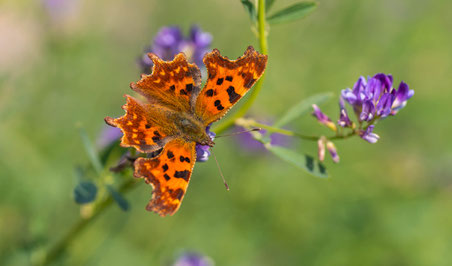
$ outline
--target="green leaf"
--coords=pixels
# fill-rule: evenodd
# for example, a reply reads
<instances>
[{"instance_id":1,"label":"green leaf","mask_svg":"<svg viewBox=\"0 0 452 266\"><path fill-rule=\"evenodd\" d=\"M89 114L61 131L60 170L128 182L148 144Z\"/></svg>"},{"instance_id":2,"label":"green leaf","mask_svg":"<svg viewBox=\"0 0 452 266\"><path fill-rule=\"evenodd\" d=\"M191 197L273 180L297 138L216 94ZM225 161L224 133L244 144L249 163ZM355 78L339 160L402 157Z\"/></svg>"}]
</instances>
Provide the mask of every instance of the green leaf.
<instances>
[{"instance_id":1,"label":"green leaf","mask_svg":"<svg viewBox=\"0 0 452 266\"><path fill-rule=\"evenodd\" d=\"M250 18L253 22L257 21L257 14L256 9L253 3L249 0L241 0L241 2L244 7L247 11L250 17Z\"/></svg>"},{"instance_id":2,"label":"green leaf","mask_svg":"<svg viewBox=\"0 0 452 266\"><path fill-rule=\"evenodd\" d=\"M74 167L74 174L78 182L81 182L85 177L85 170L79 165L78 165Z\"/></svg>"},{"instance_id":3,"label":"green leaf","mask_svg":"<svg viewBox=\"0 0 452 266\"><path fill-rule=\"evenodd\" d=\"M300 154L288 149L283 147L277 146L266 145L266 148L270 151L275 155L285 161L299 168L304 170L310 174L321 178L325 178L329 176L324 165L313 158L312 156L304 154Z\"/></svg>"},{"instance_id":4,"label":"green leaf","mask_svg":"<svg viewBox=\"0 0 452 266\"><path fill-rule=\"evenodd\" d=\"M91 182L85 181L86 182L81 182L75 187L74 192L74 198L77 204L84 204L89 203L95 200L97 193L97 188L95 184Z\"/></svg>"},{"instance_id":5,"label":"green leaf","mask_svg":"<svg viewBox=\"0 0 452 266\"><path fill-rule=\"evenodd\" d=\"M268 12L273 5L275 1L276 0L265 0L265 7L266 13Z\"/></svg>"},{"instance_id":6,"label":"green leaf","mask_svg":"<svg viewBox=\"0 0 452 266\"><path fill-rule=\"evenodd\" d=\"M317 6L318 5L314 2L301 2L290 6L286 8L275 13L267 18L268 23L273 24L283 23L292 21L303 18L309 14L313 11L314 11Z\"/></svg>"},{"instance_id":7,"label":"green leaf","mask_svg":"<svg viewBox=\"0 0 452 266\"><path fill-rule=\"evenodd\" d=\"M95 149L90 139L89 138L87 133L84 128L80 127L79 128L79 133L81 137L85 150L90 160L90 161L96 172L99 176L102 172L103 168L101 162Z\"/></svg>"},{"instance_id":8,"label":"green leaf","mask_svg":"<svg viewBox=\"0 0 452 266\"><path fill-rule=\"evenodd\" d=\"M332 97L332 93L325 93L323 94L319 94L309 97L308 98L303 100L297 104L293 106L280 118L274 123L273 127L275 127L279 128L289 123L295 119L301 116L312 109L312 104L316 104L318 105L324 102L330 98Z\"/></svg>"},{"instance_id":9,"label":"green leaf","mask_svg":"<svg viewBox=\"0 0 452 266\"><path fill-rule=\"evenodd\" d=\"M112 197L118 205L123 211L128 211L130 207L130 206L127 200L117 191L112 186L108 185L107 184L107 189L111 195Z\"/></svg>"}]
</instances>

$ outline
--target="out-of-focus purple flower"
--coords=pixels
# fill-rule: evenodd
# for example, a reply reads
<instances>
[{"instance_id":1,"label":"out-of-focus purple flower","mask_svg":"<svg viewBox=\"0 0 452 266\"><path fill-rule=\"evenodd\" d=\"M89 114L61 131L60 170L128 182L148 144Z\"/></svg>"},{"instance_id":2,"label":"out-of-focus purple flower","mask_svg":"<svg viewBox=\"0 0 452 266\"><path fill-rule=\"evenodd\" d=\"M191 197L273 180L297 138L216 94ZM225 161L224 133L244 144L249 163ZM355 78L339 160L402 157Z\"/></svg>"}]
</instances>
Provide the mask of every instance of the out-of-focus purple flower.
<instances>
[{"instance_id":1,"label":"out-of-focus purple flower","mask_svg":"<svg viewBox=\"0 0 452 266\"><path fill-rule=\"evenodd\" d=\"M318 155L319 161L323 162L325 158L325 146L326 138L323 136L318 139Z\"/></svg>"},{"instance_id":2,"label":"out-of-focus purple flower","mask_svg":"<svg viewBox=\"0 0 452 266\"><path fill-rule=\"evenodd\" d=\"M393 76L379 73L366 81L364 77L360 77L352 89L348 89L342 90L341 95L353 108L360 122L363 121L371 121L377 119L386 117L389 115L394 115L397 111L405 106L408 99L414 94L414 90L409 90L407 85L403 82L400 83L398 91L393 88Z\"/></svg>"},{"instance_id":3,"label":"out-of-focus purple flower","mask_svg":"<svg viewBox=\"0 0 452 266\"><path fill-rule=\"evenodd\" d=\"M263 153L267 152L267 150L262 143L253 138L252 133L248 132L245 132L237 135L237 140L240 144L240 147L248 151L255 153ZM271 145L276 146L290 146L291 142L291 138L286 135L274 133L269 136ZM258 132L263 135L268 131L263 129ZM240 131L245 130L245 129L240 127Z\"/></svg>"},{"instance_id":4,"label":"out-of-focus purple flower","mask_svg":"<svg viewBox=\"0 0 452 266\"><path fill-rule=\"evenodd\" d=\"M314 116L315 116L320 123L326 125L326 126L334 131L335 131L337 130L336 126L327 115L324 114L316 104L313 104L312 106L314 110L315 111L311 114Z\"/></svg>"},{"instance_id":5,"label":"out-of-focus purple flower","mask_svg":"<svg viewBox=\"0 0 452 266\"><path fill-rule=\"evenodd\" d=\"M203 66L203 58L206 53L209 52L210 48L213 38L211 34L207 32L202 31L198 25L193 25L190 31L190 41L185 41L187 42L186 46L189 50L193 51L191 57L193 62L199 67ZM188 52L185 53L188 54Z\"/></svg>"},{"instance_id":6,"label":"out-of-focus purple flower","mask_svg":"<svg viewBox=\"0 0 452 266\"><path fill-rule=\"evenodd\" d=\"M139 61L143 73L150 74L153 63L151 59L146 54L152 52L164 60L172 60L175 55L181 52L185 54L189 62L194 62L199 67L203 66L203 62L202 60L205 53L210 49L210 45L212 41L212 35L207 32L203 32L198 26L194 25L190 29L190 34L188 37L184 37L180 28L176 26L162 27L154 39L152 45L145 49L145 52L142 56Z\"/></svg>"},{"instance_id":7,"label":"out-of-focus purple flower","mask_svg":"<svg viewBox=\"0 0 452 266\"><path fill-rule=\"evenodd\" d=\"M185 253L178 258L173 265L174 266L213 266L214 264L211 258L202 255L198 253Z\"/></svg>"},{"instance_id":8,"label":"out-of-focus purple flower","mask_svg":"<svg viewBox=\"0 0 452 266\"><path fill-rule=\"evenodd\" d=\"M369 142L370 143L376 143L380 137L377 134L373 133L374 125L371 125L366 128L368 129L362 130L359 133L359 134L361 138Z\"/></svg>"},{"instance_id":9,"label":"out-of-focus purple flower","mask_svg":"<svg viewBox=\"0 0 452 266\"><path fill-rule=\"evenodd\" d=\"M353 125L353 124L349 117L346 109L344 100L341 95L339 100L340 112L340 117L338 121L338 125L339 125L342 127L352 127Z\"/></svg>"},{"instance_id":10,"label":"out-of-focus purple flower","mask_svg":"<svg viewBox=\"0 0 452 266\"><path fill-rule=\"evenodd\" d=\"M72 16L79 11L80 0L42 0L45 9L53 21L57 22L63 20L64 20L68 17Z\"/></svg>"},{"instance_id":11,"label":"out-of-focus purple flower","mask_svg":"<svg viewBox=\"0 0 452 266\"><path fill-rule=\"evenodd\" d=\"M97 145L99 149L103 149L105 148L117 140L123 135L122 131L118 128L109 126L105 126L102 131L98 138L97 143Z\"/></svg>"},{"instance_id":12,"label":"out-of-focus purple flower","mask_svg":"<svg viewBox=\"0 0 452 266\"><path fill-rule=\"evenodd\" d=\"M340 159L335 146L333 142L329 141L327 141L326 146L333 160L333 162L338 163Z\"/></svg>"},{"instance_id":13,"label":"out-of-focus purple flower","mask_svg":"<svg viewBox=\"0 0 452 266\"><path fill-rule=\"evenodd\" d=\"M196 161L199 162L206 162L211 154L210 150L210 146L206 145L196 144L196 149L197 157ZM208 134L212 141L213 141L216 135L214 132L210 131L210 127L209 125L206 129L207 134Z\"/></svg>"}]
</instances>

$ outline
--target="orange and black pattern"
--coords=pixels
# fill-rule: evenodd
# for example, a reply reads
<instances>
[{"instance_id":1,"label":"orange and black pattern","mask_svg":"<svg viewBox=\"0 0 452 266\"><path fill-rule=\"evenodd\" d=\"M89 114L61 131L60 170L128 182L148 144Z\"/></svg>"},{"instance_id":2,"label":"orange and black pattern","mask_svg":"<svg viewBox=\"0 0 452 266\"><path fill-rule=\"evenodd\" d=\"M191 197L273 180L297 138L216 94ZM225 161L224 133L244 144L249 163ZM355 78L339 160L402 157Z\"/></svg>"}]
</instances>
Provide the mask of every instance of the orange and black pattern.
<instances>
[{"instance_id":1,"label":"orange and black pattern","mask_svg":"<svg viewBox=\"0 0 452 266\"><path fill-rule=\"evenodd\" d=\"M188 63L183 52L176 55L173 61L163 61L155 55L151 53L147 55L153 60L154 65L153 70L151 75L147 75L143 74L140 80L136 83L131 83L131 88L135 91L148 98L151 103L154 102L170 108L176 111L187 112L191 110L191 102L194 102L196 95L199 93L201 81L201 76L199 68L194 64Z\"/></svg>"},{"instance_id":2,"label":"orange and black pattern","mask_svg":"<svg viewBox=\"0 0 452 266\"><path fill-rule=\"evenodd\" d=\"M229 109L241 99L262 75L266 66L267 59L267 55L262 55L257 52L250 45L243 56L235 60L229 60L228 58L221 56L219 51L215 49L210 53L206 54L203 60L207 68L208 74L208 79L206 84L197 99L196 104L196 113L207 125L219 119L227 113Z\"/></svg>"},{"instance_id":3,"label":"orange and black pattern","mask_svg":"<svg viewBox=\"0 0 452 266\"><path fill-rule=\"evenodd\" d=\"M144 158L138 158L135 162L135 177L144 178L146 182L153 187L152 197L146 208L147 210L155 212L162 216L171 215L178 209L186 192L196 158L195 146L194 142L188 143L180 139L176 139L169 142L158 157L150 159Z\"/></svg>"},{"instance_id":4,"label":"orange and black pattern","mask_svg":"<svg viewBox=\"0 0 452 266\"><path fill-rule=\"evenodd\" d=\"M196 158L195 148L197 140L206 141L198 136L206 136L205 128L225 115L231 107L243 97L263 74L267 61L267 56L259 54L250 46L241 57L236 60L231 60L220 55L219 51L215 49L210 53L206 54L203 60L207 68L208 78L205 87L200 91L201 78L199 69L196 65L188 63L183 53L177 55L172 62L163 61L153 54L148 54L154 64L152 75L142 75L141 80L136 83L131 83L131 88L143 96L146 100L144 104L127 95L127 104L122 107L126 112L125 116L115 119L106 116L105 121L110 125L120 128L124 135L121 141L121 147L133 147L142 153L161 152L153 158L137 158L134 163L134 176L143 179L153 187L152 197L146 208L163 216L174 214L178 209L186 192Z\"/></svg>"},{"instance_id":5,"label":"orange and black pattern","mask_svg":"<svg viewBox=\"0 0 452 266\"><path fill-rule=\"evenodd\" d=\"M125 116L115 119L108 117L105 118L106 123L112 126L120 128L124 135L121 140L121 147L133 147L143 153L150 153L163 147L169 140L166 135L165 130L149 118L149 114L145 107L135 99L133 97L126 95L127 99L127 103L122 107L126 112Z\"/></svg>"}]
</instances>

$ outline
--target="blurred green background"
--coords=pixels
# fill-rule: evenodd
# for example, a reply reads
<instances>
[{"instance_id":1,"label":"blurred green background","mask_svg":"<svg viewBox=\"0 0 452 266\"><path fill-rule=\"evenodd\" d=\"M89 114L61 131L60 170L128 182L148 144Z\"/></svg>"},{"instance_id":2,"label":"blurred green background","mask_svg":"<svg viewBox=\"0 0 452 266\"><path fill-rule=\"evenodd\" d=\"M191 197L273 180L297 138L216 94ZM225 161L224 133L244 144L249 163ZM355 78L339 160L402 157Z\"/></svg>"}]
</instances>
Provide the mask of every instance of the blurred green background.
<instances>
[{"instance_id":1,"label":"blurred green background","mask_svg":"<svg viewBox=\"0 0 452 266\"><path fill-rule=\"evenodd\" d=\"M326 163L332 178L325 180L310 176L270 155L245 151L234 138L218 139L215 151L232 190L225 191L214 161L196 165L188 193L180 210L174 216L163 218L144 210L152 189L143 183L125 195L133 207L127 213L114 206L109 209L73 242L61 263L68 265L167 265L183 250L198 251L210 257L219 265L452 265L452 157L450 135L452 128L450 121L452 90L452 38L451 1L391 0L319 0L319 6L313 14L301 21L271 27L269 38L269 62L264 87L250 114L260 118L275 118L301 99L320 92L335 92L335 97L321 107L332 117L337 118L337 97L341 89L351 87L360 75L372 75L378 72L393 73L397 85L403 78L416 93L400 113L379 123L374 130L382 137L377 144L371 145L358 138L336 143L341 157L341 164ZM62 237L80 217L79 207L74 203L72 192L77 182L72 170L76 164L87 164L88 160L75 125L81 122L94 141L104 126L103 117L122 115L123 94L131 92L127 84L140 78L136 59L161 26L180 25L186 32L193 22L214 36L213 46L232 59L241 55L248 45L258 46L246 12L239 1L223 0L184 1L68 0L69 8L53 13L39 1L2 0L0 8L0 265L27 265L35 252ZM308 133L328 133L307 115L290 126L294 129ZM293 142L293 148L316 155L315 143ZM277 0L272 9L279 10L295 1Z\"/></svg>"}]
</instances>

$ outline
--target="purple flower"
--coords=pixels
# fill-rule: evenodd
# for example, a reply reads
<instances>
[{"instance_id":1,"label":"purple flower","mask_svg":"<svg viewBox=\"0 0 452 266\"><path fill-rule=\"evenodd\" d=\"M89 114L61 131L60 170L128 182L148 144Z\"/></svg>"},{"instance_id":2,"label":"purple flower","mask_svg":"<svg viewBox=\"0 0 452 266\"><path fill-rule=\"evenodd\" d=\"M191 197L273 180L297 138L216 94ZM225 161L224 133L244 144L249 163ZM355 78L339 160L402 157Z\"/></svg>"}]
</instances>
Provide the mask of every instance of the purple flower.
<instances>
[{"instance_id":1,"label":"purple flower","mask_svg":"<svg viewBox=\"0 0 452 266\"><path fill-rule=\"evenodd\" d=\"M210 146L206 145L196 144L196 149L197 157L196 161L199 162L206 162L211 154L210 150ZM215 133L210 131L210 127L209 125L206 129L207 134L208 134L212 141L213 141L216 135Z\"/></svg>"},{"instance_id":2,"label":"purple flower","mask_svg":"<svg viewBox=\"0 0 452 266\"><path fill-rule=\"evenodd\" d=\"M48 14L54 22L60 22L74 15L79 11L80 1L78 0L41 0L44 6L44 7Z\"/></svg>"},{"instance_id":3,"label":"purple flower","mask_svg":"<svg viewBox=\"0 0 452 266\"><path fill-rule=\"evenodd\" d=\"M199 26L195 25L191 28L190 32L190 36L191 44L189 40L187 46L185 47L190 47L193 52L191 57L193 62L199 67L203 65L203 58L206 53L209 52L213 37L210 33L202 31Z\"/></svg>"},{"instance_id":4,"label":"purple flower","mask_svg":"<svg viewBox=\"0 0 452 266\"><path fill-rule=\"evenodd\" d=\"M409 90L407 84L403 82L400 83L398 91L393 88L393 76L379 73L366 81L364 77L360 77L352 89L348 89L342 90L341 95L353 108L360 122L365 121L372 121L376 119L387 117L389 115L394 115L397 111L405 106L408 99L414 94L414 90Z\"/></svg>"},{"instance_id":5,"label":"purple flower","mask_svg":"<svg viewBox=\"0 0 452 266\"><path fill-rule=\"evenodd\" d=\"M173 265L174 266L213 266L214 264L212 260L210 258L197 253L185 253L178 258Z\"/></svg>"},{"instance_id":6,"label":"purple flower","mask_svg":"<svg viewBox=\"0 0 452 266\"><path fill-rule=\"evenodd\" d=\"M329 141L326 143L326 147L330 154L332 158L334 163L339 163L340 158L337 152L337 150L333 142Z\"/></svg>"},{"instance_id":7,"label":"purple flower","mask_svg":"<svg viewBox=\"0 0 452 266\"><path fill-rule=\"evenodd\" d=\"M212 41L212 36L209 32L204 32L197 26L195 25L191 27L190 34L188 37L184 37L180 28L176 26L162 27L155 37L151 46L144 50L146 51L139 60L139 63L142 69L143 73L150 73L153 65L152 61L147 55L147 53L152 52L164 60L172 60L177 53L184 52L189 62L193 62L199 66L203 66L203 62L202 60L205 53L210 49L210 45Z\"/></svg>"},{"instance_id":8,"label":"purple flower","mask_svg":"<svg viewBox=\"0 0 452 266\"><path fill-rule=\"evenodd\" d=\"M348 115L347 111L345 107L345 103L343 97L341 96L339 100L340 112L340 117L337 123L342 127L353 127L353 124Z\"/></svg>"},{"instance_id":9,"label":"purple flower","mask_svg":"<svg viewBox=\"0 0 452 266\"><path fill-rule=\"evenodd\" d=\"M315 116L320 123L325 125L334 131L336 131L336 126L327 115L324 114L316 104L313 104L312 106L314 110L315 111L311 114L314 116Z\"/></svg>"},{"instance_id":10,"label":"purple flower","mask_svg":"<svg viewBox=\"0 0 452 266\"><path fill-rule=\"evenodd\" d=\"M262 143L254 139L251 132L245 132L237 135L237 141L239 142L239 146L247 151L258 153L265 153L267 150ZM269 136L271 145L276 146L289 146L291 142L291 138L286 135L274 133ZM259 134L265 135L267 131L263 129L259 131ZM238 127L239 131L247 130L243 128Z\"/></svg>"},{"instance_id":11,"label":"purple flower","mask_svg":"<svg viewBox=\"0 0 452 266\"><path fill-rule=\"evenodd\" d=\"M407 84L406 83L402 81L399 86L398 90L395 93L395 99L392 105L391 109L391 115L394 115L401 109L406 105L407 100L411 98L414 94L414 90L409 90L409 88Z\"/></svg>"},{"instance_id":12,"label":"purple flower","mask_svg":"<svg viewBox=\"0 0 452 266\"><path fill-rule=\"evenodd\" d=\"M318 140L318 153L319 161L323 162L325 158L325 148L327 149L330 154L332 158L333 162L338 163L340 159L335 146L333 142L329 141L325 136L321 136Z\"/></svg>"},{"instance_id":13,"label":"purple flower","mask_svg":"<svg viewBox=\"0 0 452 266\"><path fill-rule=\"evenodd\" d=\"M103 149L119 139L123 135L122 131L118 128L109 126L105 126L102 131L98 138L97 143L97 145L99 149Z\"/></svg>"},{"instance_id":14,"label":"purple flower","mask_svg":"<svg viewBox=\"0 0 452 266\"><path fill-rule=\"evenodd\" d=\"M369 142L370 143L375 143L378 141L379 137L377 134L373 133L374 125L371 125L366 128L368 129L362 130L359 133L359 134L361 138Z\"/></svg>"}]
</instances>

